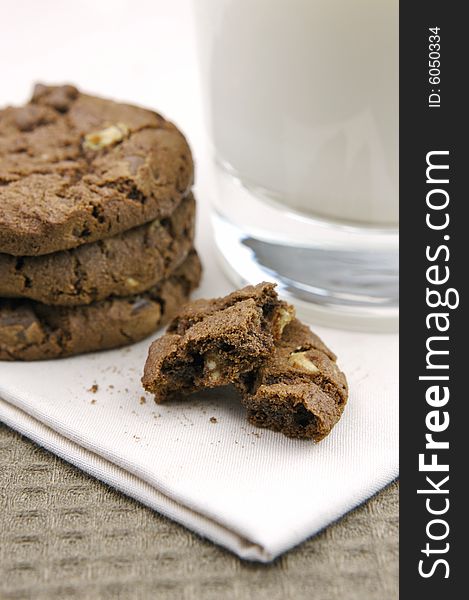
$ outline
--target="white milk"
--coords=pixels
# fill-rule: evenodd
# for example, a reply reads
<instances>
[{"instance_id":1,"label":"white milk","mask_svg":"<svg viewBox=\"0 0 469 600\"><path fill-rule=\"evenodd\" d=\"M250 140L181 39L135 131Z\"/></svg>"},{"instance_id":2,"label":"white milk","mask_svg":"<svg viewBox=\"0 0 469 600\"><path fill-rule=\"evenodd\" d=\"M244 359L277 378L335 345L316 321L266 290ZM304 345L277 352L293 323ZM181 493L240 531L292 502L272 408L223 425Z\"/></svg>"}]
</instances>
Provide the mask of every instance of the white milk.
<instances>
[{"instance_id":1,"label":"white milk","mask_svg":"<svg viewBox=\"0 0 469 600\"><path fill-rule=\"evenodd\" d=\"M195 0L204 84L208 90L208 110L216 156L219 162L236 175L246 186L307 215L348 222L355 225L396 226L398 222L398 0Z\"/></svg>"}]
</instances>

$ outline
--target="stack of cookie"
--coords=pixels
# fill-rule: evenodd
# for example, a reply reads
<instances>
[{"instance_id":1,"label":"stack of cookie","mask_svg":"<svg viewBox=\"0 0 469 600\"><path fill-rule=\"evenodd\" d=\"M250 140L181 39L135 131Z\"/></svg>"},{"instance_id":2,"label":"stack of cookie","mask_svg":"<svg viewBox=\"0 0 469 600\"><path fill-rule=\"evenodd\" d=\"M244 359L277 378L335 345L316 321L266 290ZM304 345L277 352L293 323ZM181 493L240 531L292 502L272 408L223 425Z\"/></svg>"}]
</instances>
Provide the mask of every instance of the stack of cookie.
<instances>
[{"instance_id":1,"label":"stack of cookie","mask_svg":"<svg viewBox=\"0 0 469 600\"><path fill-rule=\"evenodd\" d=\"M52 87L37 85L30 102L24 107L0 110L0 360L30 360L59 357L121 346L144 338L173 316L200 281L201 265L193 246L194 236L195 201L191 191L193 180L193 163L187 142L175 126L156 113L140 108L82 94L73 86Z\"/></svg>"},{"instance_id":2,"label":"stack of cookie","mask_svg":"<svg viewBox=\"0 0 469 600\"><path fill-rule=\"evenodd\" d=\"M337 365L335 354L305 325L296 318L294 307L278 298L274 284L262 283L255 286L248 286L225 297L206 300L200 299L186 304L170 324L165 335L155 340L150 347L142 379L143 387L154 395L157 403L186 396L199 390L233 384L240 393L242 402L247 409L249 422L254 425L279 431L290 437L303 438L319 441L328 435L341 416L348 398L348 388L346 378Z\"/></svg>"}]
</instances>

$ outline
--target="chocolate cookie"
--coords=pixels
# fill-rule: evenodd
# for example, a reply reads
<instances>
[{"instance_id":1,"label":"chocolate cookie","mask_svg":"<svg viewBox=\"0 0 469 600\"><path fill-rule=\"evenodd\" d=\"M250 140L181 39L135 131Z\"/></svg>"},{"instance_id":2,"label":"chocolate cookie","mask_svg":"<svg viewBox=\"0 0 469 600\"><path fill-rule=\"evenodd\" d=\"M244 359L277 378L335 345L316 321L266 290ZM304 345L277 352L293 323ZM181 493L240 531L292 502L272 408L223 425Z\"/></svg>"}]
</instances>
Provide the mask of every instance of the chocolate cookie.
<instances>
[{"instance_id":1,"label":"chocolate cookie","mask_svg":"<svg viewBox=\"0 0 469 600\"><path fill-rule=\"evenodd\" d=\"M280 338L282 329L293 317L293 308L278 299L273 284L263 283L256 286L249 286L225 297L212 300L197 300L186 305L169 326L167 333L152 343L145 366L142 381L144 388L154 394L157 402L173 397L187 394L203 388L224 385L238 378L240 374L259 366L273 350L274 340Z\"/></svg>"},{"instance_id":2,"label":"chocolate cookie","mask_svg":"<svg viewBox=\"0 0 469 600\"><path fill-rule=\"evenodd\" d=\"M201 265L194 249L181 266L176 269L169 277L143 294L121 298L113 298L85 306L63 307L53 307L27 300L0 300L0 360L32 360L56 358L127 345L146 337L167 321L188 298L190 293L200 283Z\"/></svg>"},{"instance_id":3,"label":"chocolate cookie","mask_svg":"<svg viewBox=\"0 0 469 600\"><path fill-rule=\"evenodd\" d=\"M46 254L75 247L109 237L150 221L168 216L188 191L193 181L193 165L190 150L184 137L175 126L156 113L145 109L83 94L72 86L51 87L37 84L30 102L20 109L10 107L0 111L0 252L21 256Z\"/></svg>"},{"instance_id":4,"label":"chocolate cookie","mask_svg":"<svg viewBox=\"0 0 469 600\"><path fill-rule=\"evenodd\" d=\"M193 245L195 206L194 198L190 193L173 212L170 216L160 221L156 220L113 237L68 250L40 256L13 257L7 254L0 254L0 297L29 298L50 305L77 305L100 301L110 296L126 296L140 293L155 285L182 262Z\"/></svg>"},{"instance_id":5,"label":"chocolate cookie","mask_svg":"<svg viewBox=\"0 0 469 600\"><path fill-rule=\"evenodd\" d=\"M335 356L320 339L298 320L294 319L284 330L281 340L277 342L274 353L257 369L239 378L236 384L242 395L242 401L248 410L248 419L254 425L279 431L290 437L312 439L318 442L328 434L341 416L348 397L347 383L344 375L337 366Z\"/></svg>"}]
</instances>

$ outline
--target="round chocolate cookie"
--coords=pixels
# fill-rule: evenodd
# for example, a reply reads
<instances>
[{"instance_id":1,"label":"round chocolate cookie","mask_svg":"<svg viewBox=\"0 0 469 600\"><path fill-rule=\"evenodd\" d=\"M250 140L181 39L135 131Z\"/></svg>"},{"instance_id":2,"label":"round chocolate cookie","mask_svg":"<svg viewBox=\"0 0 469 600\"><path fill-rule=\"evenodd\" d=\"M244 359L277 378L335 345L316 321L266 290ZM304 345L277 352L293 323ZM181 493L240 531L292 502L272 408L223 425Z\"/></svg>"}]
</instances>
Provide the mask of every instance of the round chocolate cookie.
<instances>
[{"instance_id":1,"label":"round chocolate cookie","mask_svg":"<svg viewBox=\"0 0 469 600\"><path fill-rule=\"evenodd\" d=\"M193 166L190 149L184 137L175 126L156 113L145 109L83 94L72 86L51 87L37 84L30 102L22 107L0 110L0 252L21 256L46 254L75 247L109 237L150 221L169 216L193 183Z\"/></svg>"},{"instance_id":2,"label":"round chocolate cookie","mask_svg":"<svg viewBox=\"0 0 469 600\"><path fill-rule=\"evenodd\" d=\"M110 238L68 250L40 256L15 257L8 254L0 254L0 297L19 298L28 298L50 305L80 305L103 300L111 296L126 296L140 293L150 288L166 277L184 260L193 245L195 212L195 201L191 193L167 218L153 221Z\"/></svg>"},{"instance_id":3,"label":"round chocolate cookie","mask_svg":"<svg viewBox=\"0 0 469 600\"><path fill-rule=\"evenodd\" d=\"M61 307L53 307L27 300L0 300L0 360L33 360L57 358L123 346L144 338L170 319L182 304L187 301L192 290L198 285L201 274L201 266L196 251L192 250L184 262L166 279L143 294L120 298L112 298L85 306Z\"/></svg>"}]
</instances>

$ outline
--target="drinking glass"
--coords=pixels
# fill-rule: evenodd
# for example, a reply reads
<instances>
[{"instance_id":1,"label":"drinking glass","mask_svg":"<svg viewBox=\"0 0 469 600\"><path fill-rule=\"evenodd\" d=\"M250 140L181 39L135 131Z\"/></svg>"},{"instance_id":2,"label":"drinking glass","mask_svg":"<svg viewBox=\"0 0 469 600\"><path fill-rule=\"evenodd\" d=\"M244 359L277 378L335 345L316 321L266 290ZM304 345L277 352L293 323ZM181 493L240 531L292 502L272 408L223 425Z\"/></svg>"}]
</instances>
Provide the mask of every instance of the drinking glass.
<instances>
[{"instance_id":1,"label":"drinking glass","mask_svg":"<svg viewBox=\"0 0 469 600\"><path fill-rule=\"evenodd\" d=\"M397 327L398 307L398 0L194 0L200 67L217 184L212 216L216 241L223 266L237 284L268 279L278 283L280 293L294 302L302 313L324 323L358 329L391 330Z\"/></svg>"}]
</instances>

